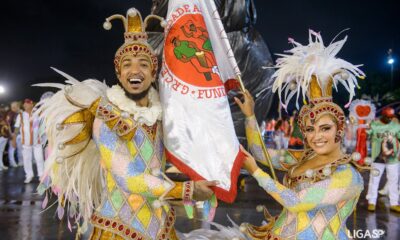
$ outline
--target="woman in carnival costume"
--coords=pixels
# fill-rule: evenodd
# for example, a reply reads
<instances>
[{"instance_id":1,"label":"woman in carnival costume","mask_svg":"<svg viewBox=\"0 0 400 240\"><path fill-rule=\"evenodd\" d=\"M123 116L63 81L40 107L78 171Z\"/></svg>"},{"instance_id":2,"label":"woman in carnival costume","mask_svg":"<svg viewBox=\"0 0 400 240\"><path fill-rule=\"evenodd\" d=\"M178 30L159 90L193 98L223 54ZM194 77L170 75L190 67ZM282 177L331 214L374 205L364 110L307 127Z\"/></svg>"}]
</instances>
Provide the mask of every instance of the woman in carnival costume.
<instances>
[{"instance_id":1,"label":"woman in carnival costume","mask_svg":"<svg viewBox=\"0 0 400 240\"><path fill-rule=\"evenodd\" d=\"M301 93L305 104L300 111L298 121L305 143L305 149L301 151L276 151L268 149L274 168L287 172L282 184L272 178L258 167L254 158L249 154L244 166L256 179L261 187L284 207L282 212L275 218L271 217L264 208L264 214L270 222L263 226L257 227L247 223L243 223L240 228L250 239L348 239L346 221L356 206L363 187L363 180L360 174L354 166L361 168L356 162L359 158L358 154L347 155L342 152L341 145L344 131L345 117L343 110L332 101L332 87L341 82L350 94L350 102L354 94L354 89L357 84L356 77L364 78L364 73L355 66L346 61L335 57L346 41L347 37L325 47L319 33L309 31L309 44L304 46L290 38L289 41L294 44L294 48L281 55L277 62L278 69L273 76L275 80L272 90L277 91L281 100L284 92L284 101L282 105L286 107L290 99L297 94L297 100ZM262 153L261 142L256 136L257 121L254 116L254 102L250 94L246 92L243 103L239 99L235 100L247 118L246 125L246 132L251 152L258 161L266 162L265 157Z\"/></svg>"}]
</instances>

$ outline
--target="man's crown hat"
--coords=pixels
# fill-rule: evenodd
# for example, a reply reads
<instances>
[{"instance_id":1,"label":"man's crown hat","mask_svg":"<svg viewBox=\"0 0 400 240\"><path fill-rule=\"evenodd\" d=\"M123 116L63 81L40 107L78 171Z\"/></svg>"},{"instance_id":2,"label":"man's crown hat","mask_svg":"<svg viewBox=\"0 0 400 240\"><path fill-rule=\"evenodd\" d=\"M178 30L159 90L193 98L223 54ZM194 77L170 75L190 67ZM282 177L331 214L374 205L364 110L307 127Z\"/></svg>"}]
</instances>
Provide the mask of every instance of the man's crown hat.
<instances>
[{"instance_id":1,"label":"man's crown hat","mask_svg":"<svg viewBox=\"0 0 400 240\"><path fill-rule=\"evenodd\" d=\"M153 74L156 74L158 66L158 62L157 57L153 49L148 42L148 36L145 30L149 19L154 18L159 19L163 28L166 24L166 21L162 18L158 16L154 15L149 15L143 20L141 15L139 11L134 8L130 8L127 12L126 17L122 15L118 14L110 16L106 20L103 24L104 29L109 30L112 28L111 21L115 19L119 19L123 22L124 30L125 28L124 37L125 41L123 45L116 51L114 62L117 73L119 73L120 63L124 56L130 54L135 56L139 54L143 54L149 56L152 66Z\"/></svg>"}]
</instances>

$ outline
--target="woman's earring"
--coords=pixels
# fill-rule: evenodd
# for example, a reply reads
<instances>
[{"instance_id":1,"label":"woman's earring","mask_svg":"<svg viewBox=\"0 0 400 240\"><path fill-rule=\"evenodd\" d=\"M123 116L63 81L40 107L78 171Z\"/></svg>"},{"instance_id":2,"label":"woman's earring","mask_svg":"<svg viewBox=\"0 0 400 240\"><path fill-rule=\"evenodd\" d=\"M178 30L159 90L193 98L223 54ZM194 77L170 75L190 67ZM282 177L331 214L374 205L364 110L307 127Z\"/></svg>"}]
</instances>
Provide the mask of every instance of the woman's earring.
<instances>
[{"instance_id":1,"label":"woman's earring","mask_svg":"<svg viewBox=\"0 0 400 240\"><path fill-rule=\"evenodd\" d=\"M340 134L337 133L335 137L335 143L336 143L340 142L341 138L342 138Z\"/></svg>"}]
</instances>

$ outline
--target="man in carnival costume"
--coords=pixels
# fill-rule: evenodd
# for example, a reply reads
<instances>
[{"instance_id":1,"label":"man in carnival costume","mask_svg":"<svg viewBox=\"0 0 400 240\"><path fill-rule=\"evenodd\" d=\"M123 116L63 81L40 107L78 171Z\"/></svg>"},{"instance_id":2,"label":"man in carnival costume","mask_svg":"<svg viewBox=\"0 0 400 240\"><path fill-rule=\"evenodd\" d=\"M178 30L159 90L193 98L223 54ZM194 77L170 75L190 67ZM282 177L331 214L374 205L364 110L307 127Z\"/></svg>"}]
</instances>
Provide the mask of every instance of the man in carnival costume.
<instances>
[{"instance_id":1,"label":"man in carnival costume","mask_svg":"<svg viewBox=\"0 0 400 240\"><path fill-rule=\"evenodd\" d=\"M380 119L372 122L370 128L367 132L370 137L372 150L371 153L371 159L374 161L371 166L379 170L379 174L370 174L367 197L368 203L368 211L375 211L379 184L384 171L386 169L388 192L390 203L390 210L397 212L400 212L399 199L398 179L399 173L399 161L398 157L399 151L400 125L392 120L395 116L394 108L387 107L382 110L382 115Z\"/></svg>"},{"instance_id":2,"label":"man in carnival costume","mask_svg":"<svg viewBox=\"0 0 400 240\"><path fill-rule=\"evenodd\" d=\"M47 202L47 189L51 189L58 197L58 216L62 219L64 208L68 209L68 219L73 218L76 222L83 221L78 233L86 231L88 222L95 226L90 239L177 239L174 228L175 214L173 209L165 200L172 198L186 201L210 199L212 192L211 187L218 183L214 181L183 182L173 182L163 173L166 159L164 149L161 119L162 110L157 92L152 86L156 79L158 63L156 55L147 41L146 27L148 16L143 22L139 12L133 8L128 10L127 16L115 15L107 18L103 26L107 30L111 28L111 19L122 19L125 29L125 43L117 50L114 62L119 84L108 88L105 84L95 80L78 81L66 74L55 70L67 78L66 84L38 84L42 86L54 86L62 89L52 97L41 102L38 112L45 121L48 140L51 153L46 163L45 175L39 188L39 192L46 192L45 202Z\"/></svg>"}]
</instances>

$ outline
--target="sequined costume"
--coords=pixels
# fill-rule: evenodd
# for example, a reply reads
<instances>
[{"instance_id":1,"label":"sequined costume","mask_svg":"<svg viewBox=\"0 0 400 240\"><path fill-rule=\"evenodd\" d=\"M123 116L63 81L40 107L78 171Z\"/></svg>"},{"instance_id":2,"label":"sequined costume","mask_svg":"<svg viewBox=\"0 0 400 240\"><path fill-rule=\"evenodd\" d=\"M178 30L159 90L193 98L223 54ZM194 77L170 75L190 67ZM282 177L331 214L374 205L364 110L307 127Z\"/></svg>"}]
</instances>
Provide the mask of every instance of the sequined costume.
<instances>
[{"instance_id":1,"label":"sequined costume","mask_svg":"<svg viewBox=\"0 0 400 240\"><path fill-rule=\"evenodd\" d=\"M282 184L273 179L259 168L253 172L253 176L264 190L283 206L283 210L276 218L271 217L265 209L266 218L270 221L266 225L259 227L244 223L242 228L251 239L348 239L348 231L346 227L346 221L355 208L363 187L363 180L360 174L352 164L356 165L354 156L343 155L338 159L333 159L327 164L310 169L295 176L294 171L303 164L318 157L317 153L308 145L306 131L307 131L306 118L313 126L323 116L329 115L336 126L336 131L333 137L336 144L343 138L345 120L343 110L332 100L332 87L340 82L345 85L350 93L350 99L354 93L354 87L357 83L356 77L363 77L364 73L355 66L343 60L334 58L343 45L346 39L333 43L325 48L320 34L310 30L310 42L306 47L289 38L295 47L276 61L278 69L274 75L274 91L278 90L280 101L283 92L285 101L281 103L286 108L289 100L297 93L298 98L301 92L305 103L299 112L298 123L305 140L305 150L269 150L271 163L275 169L287 171ZM267 164L266 157L263 153L261 139L256 136L258 127L255 117L246 117L246 134L250 150L256 160ZM311 130L315 135L315 130Z\"/></svg>"},{"instance_id":2,"label":"sequined costume","mask_svg":"<svg viewBox=\"0 0 400 240\"><path fill-rule=\"evenodd\" d=\"M151 126L141 125L128 117L123 120L121 115L122 111L107 100L101 99L96 111L93 126L93 138L101 154L101 164L104 170L106 185L103 201L92 217L92 223L95 227L134 238L139 236L150 239L166 239L170 232L175 219L173 210L167 205L160 207L154 207L153 203L160 197L173 189L174 183L162 177L160 173L164 170L165 160L164 146L162 140L162 127L159 120ZM180 198L182 187L179 182L179 190L175 189L172 197Z\"/></svg>"},{"instance_id":3,"label":"sequined costume","mask_svg":"<svg viewBox=\"0 0 400 240\"><path fill-rule=\"evenodd\" d=\"M61 88L54 96L41 102L37 113L43 118L51 152L46 163L45 175L38 189L39 193L46 193L45 206L50 190L58 196L58 218L62 218L65 210L67 210L68 224L71 230L71 219L79 226L78 234L85 232L90 222L94 227L90 239L177 239L174 228L175 212L166 200L173 198L191 202L194 185L192 181L181 183L172 181L163 173L166 159L161 121L162 113L158 93L152 86L147 95L149 103L147 107L142 107L126 96L124 89L118 85L110 87L97 80L88 80L81 82L62 72L54 69L67 79L65 84L39 84L39 86L48 86ZM117 18L123 20L125 28L125 43L118 50L115 57L115 65L118 76L121 62L126 53L131 56L144 55L149 58L153 77L157 70L157 58L147 41L147 37L140 14L136 9L129 9L126 19L119 14L106 19L105 28L111 28L110 20Z\"/></svg>"},{"instance_id":4,"label":"sequined costume","mask_svg":"<svg viewBox=\"0 0 400 240\"><path fill-rule=\"evenodd\" d=\"M266 173L259 169L253 175L256 179L261 187L265 189L271 196L281 204L284 208L277 218L272 221L260 231L256 227L250 226L249 234L255 239L348 239L347 234L346 221L356 206L358 199L363 188L363 180L360 174L353 166L349 164L350 159L344 159L338 162L336 166L332 166L332 173L330 177L314 182L303 175L301 179L290 178L290 174L301 158L298 159L294 156L303 156L304 151L298 151L294 152L284 151L284 155L276 154L272 153L272 164L276 169L289 171L285 176L284 184L275 181ZM265 161L261 151L261 143L258 138L252 137L256 133L255 124L257 124L255 117L246 120L246 132L250 149L257 160ZM305 161L313 154L307 154L309 155L301 161Z\"/></svg>"},{"instance_id":5,"label":"sequined costume","mask_svg":"<svg viewBox=\"0 0 400 240\"><path fill-rule=\"evenodd\" d=\"M95 210L91 216L90 221L96 229L92 235L95 240L101 229L107 237L111 233L127 239L174 239L173 225L175 220L174 210L163 200L170 198L182 199L184 192L192 188L186 187L181 183L174 183L163 174L166 159L164 149L161 122L161 111L152 111L141 108L142 112L150 111L156 116L151 124L147 123L140 118L136 120L132 112L121 110L115 102L111 102L108 98L123 99L118 101L129 103L122 89L117 85L105 90L104 96L98 98L88 107L75 112L63 119L62 124L57 126L57 132L66 134L77 125L84 126L71 139L62 145L58 144L55 150L53 139L49 139L53 149L50 162L56 153L59 157L64 152L73 152L74 147L82 142L87 146L71 156L76 158L80 154L86 155L86 151L90 151L93 158L97 158L97 163L101 168L99 173L104 184L100 184L101 198L99 204L93 206ZM63 160L55 158L53 164L48 164L47 178L44 180L42 188L52 187L54 192L60 193L61 178L63 169L70 159L65 156ZM159 108L158 96L156 91L152 89L150 94L152 99L151 103L153 108ZM63 198L74 200L75 192L70 197L66 191L64 195L58 194L61 203ZM79 91L78 83L71 92ZM57 95L64 94L69 95L62 89ZM75 169L69 169L69 174L75 174ZM99 169L93 168L94 173ZM185 185L192 184L185 181ZM46 119L48 124L51 119ZM139 115L146 119L144 115Z\"/></svg>"}]
</instances>

